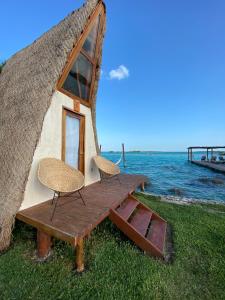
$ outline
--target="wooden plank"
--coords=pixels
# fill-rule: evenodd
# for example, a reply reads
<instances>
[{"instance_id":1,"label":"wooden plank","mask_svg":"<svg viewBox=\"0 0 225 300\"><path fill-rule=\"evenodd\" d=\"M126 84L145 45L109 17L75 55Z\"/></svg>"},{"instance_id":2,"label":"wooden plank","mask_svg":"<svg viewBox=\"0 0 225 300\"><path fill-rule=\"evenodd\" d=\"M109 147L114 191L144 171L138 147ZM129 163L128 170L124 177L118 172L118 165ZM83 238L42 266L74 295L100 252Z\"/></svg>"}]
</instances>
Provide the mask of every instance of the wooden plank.
<instances>
[{"instance_id":1,"label":"wooden plank","mask_svg":"<svg viewBox=\"0 0 225 300\"><path fill-rule=\"evenodd\" d=\"M163 255L161 251L156 247L152 244L144 237L130 224L122 218L121 217L115 210L111 210L110 213L109 217L114 224L138 246L138 247L154 256L158 257L163 258Z\"/></svg>"},{"instance_id":2,"label":"wooden plank","mask_svg":"<svg viewBox=\"0 0 225 300\"><path fill-rule=\"evenodd\" d=\"M152 212L144 208L140 207L141 208L138 208L136 212L132 217L132 219L128 222L143 236L145 236L147 232L148 227L152 216Z\"/></svg>"},{"instance_id":3,"label":"wooden plank","mask_svg":"<svg viewBox=\"0 0 225 300\"><path fill-rule=\"evenodd\" d=\"M147 239L153 244L162 252L164 251L164 249L166 230L167 225L166 223L159 220L152 220L149 232L147 236Z\"/></svg>"},{"instance_id":4,"label":"wooden plank","mask_svg":"<svg viewBox=\"0 0 225 300\"><path fill-rule=\"evenodd\" d=\"M153 210L147 206L143 203L139 201L139 206L140 206L152 212L154 217L155 218L156 218L162 221L166 222L166 220L164 219ZM133 197L132 198L137 200L136 197L135 197L131 194L129 194L129 197Z\"/></svg>"},{"instance_id":5,"label":"wooden plank","mask_svg":"<svg viewBox=\"0 0 225 300\"><path fill-rule=\"evenodd\" d=\"M137 206L138 205L138 201L132 198L127 198L117 209L118 214L126 220L129 218Z\"/></svg>"},{"instance_id":6,"label":"wooden plank","mask_svg":"<svg viewBox=\"0 0 225 300\"><path fill-rule=\"evenodd\" d=\"M62 229L58 227L50 226L49 224L45 224L45 222L27 216L20 213L17 213L16 218L21 221L43 231L44 232L59 239L70 243L73 245L75 240L74 235L70 235L72 234L67 231L63 230Z\"/></svg>"}]
</instances>

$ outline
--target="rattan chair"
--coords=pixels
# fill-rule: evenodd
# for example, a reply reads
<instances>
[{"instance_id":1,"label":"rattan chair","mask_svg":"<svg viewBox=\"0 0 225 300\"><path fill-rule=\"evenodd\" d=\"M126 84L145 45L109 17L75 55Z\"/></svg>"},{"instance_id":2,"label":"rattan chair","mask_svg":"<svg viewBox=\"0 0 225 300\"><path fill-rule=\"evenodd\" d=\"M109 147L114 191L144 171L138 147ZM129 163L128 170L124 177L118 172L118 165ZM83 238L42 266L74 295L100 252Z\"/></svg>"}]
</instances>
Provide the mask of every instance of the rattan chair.
<instances>
[{"instance_id":1,"label":"rattan chair","mask_svg":"<svg viewBox=\"0 0 225 300\"><path fill-rule=\"evenodd\" d=\"M56 210L57 204L59 198L62 193L66 193L65 197L73 193L77 192L82 200L84 205L86 205L80 190L84 187L84 177L82 173L78 170L73 168L66 164L62 161L58 159L52 158L45 158L40 161L38 168L38 178L41 183L45 186L54 191L52 202L52 206L54 203L53 213L52 211L51 221L52 221Z\"/></svg>"},{"instance_id":2,"label":"rattan chair","mask_svg":"<svg viewBox=\"0 0 225 300\"><path fill-rule=\"evenodd\" d=\"M115 164L111 161L104 158L100 156L95 156L93 159L95 163L99 170L100 174L101 181L100 181L101 183L103 179L107 179L109 178L116 177L120 184L121 184L121 182L118 175L120 174L120 170L119 166Z\"/></svg>"}]
</instances>

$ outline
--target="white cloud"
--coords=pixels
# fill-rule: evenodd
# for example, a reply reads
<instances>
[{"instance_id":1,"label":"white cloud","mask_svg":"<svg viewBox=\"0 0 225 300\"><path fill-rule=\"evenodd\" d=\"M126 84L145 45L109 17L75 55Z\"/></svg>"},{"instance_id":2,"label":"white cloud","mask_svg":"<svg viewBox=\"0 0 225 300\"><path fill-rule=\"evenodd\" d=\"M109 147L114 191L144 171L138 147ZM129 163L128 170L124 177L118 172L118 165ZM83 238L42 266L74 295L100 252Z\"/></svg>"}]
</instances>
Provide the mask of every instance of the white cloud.
<instances>
[{"instance_id":1,"label":"white cloud","mask_svg":"<svg viewBox=\"0 0 225 300\"><path fill-rule=\"evenodd\" d=\"M113 70L110 71L109 74L110 79L116 79L121 80L126 78L129 77L129 70L124 65L120 65L117 69Z\"/></svg>"}]
</instances>

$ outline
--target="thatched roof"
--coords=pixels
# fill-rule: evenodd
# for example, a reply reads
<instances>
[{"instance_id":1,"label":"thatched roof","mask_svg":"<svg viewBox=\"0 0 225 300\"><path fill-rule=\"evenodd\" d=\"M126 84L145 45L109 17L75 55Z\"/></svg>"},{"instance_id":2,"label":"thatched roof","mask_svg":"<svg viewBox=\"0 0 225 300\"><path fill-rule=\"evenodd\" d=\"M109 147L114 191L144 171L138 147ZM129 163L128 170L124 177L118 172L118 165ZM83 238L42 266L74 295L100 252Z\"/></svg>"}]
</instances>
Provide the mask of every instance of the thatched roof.
<instances>
[{"instance_id":1,"label":"thatched roof","mask_svg":"<svg viewBox=\"0 0 225 300\"><path fill-rule=\"evenodd\" d=\"M4 67L0 76L0 100L1 104L0 117L0 155L1 159L0 172L0 250L5 249L9 245L12 225L16 214L23 200L23 195L28 177L35 149L39 140L45 115L51 103L51 99L54 92L56 84L66 63L68 55L84 29L90 15L100 0L87 0L84 6L70 15L57 25L47 32L32 44L19 52L9 59ZM94 101L93 114L94 126L95 128L95 99ZM97 91L97 86L98 78L96 78L95 91Z\"/></svg>"}]
</instances>

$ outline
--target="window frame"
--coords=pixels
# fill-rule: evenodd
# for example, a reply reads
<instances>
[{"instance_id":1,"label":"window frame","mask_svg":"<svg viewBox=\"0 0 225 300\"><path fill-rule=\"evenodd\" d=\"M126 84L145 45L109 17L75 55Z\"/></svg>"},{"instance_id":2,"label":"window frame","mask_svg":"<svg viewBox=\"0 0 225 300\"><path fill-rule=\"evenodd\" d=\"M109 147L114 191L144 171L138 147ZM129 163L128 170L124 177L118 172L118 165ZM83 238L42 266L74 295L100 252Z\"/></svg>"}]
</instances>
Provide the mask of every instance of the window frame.
<instances>
[{"instance_id":1,"label":"window frame","mask_svg":"<svg viewBox=\"0 0 225 300\"><path fill-rule=\"evenodd\" d=\"M98 64L99 54L100 41L102 34L105 15L105 9L103 3L100 2L97 6L93 13L90 17L87 25L78 41L71 52L67 60L67 63L57 84L57 90L58 90L68 96L74 100L78 100L82 104L86 106L91 107L92 106L93 98L94 87L95 83ZM64 89L63 90L63 85L73 65L78 57L80 53L92 64L92 74L89 96L87 100L85 100L79 97ZM96 43L95 48L95 53L92 59L82 48L85 41L92 29L96 20L100 16L99 25Z\"/></svg>"},{"instance_id":2,"label":"window frame","mask_svg":"<svg viewBox=\"0 0 225 300\"><path fill-rule=\"evenodd\" d=\"M79 113L78 112L63 106L62 109L62 127L61 156L61 160L65 162L66 146L66 116L69 115L73 117L74 118L79 119L80 123L79 134L79 155L78 168L83 174L85 177L85 117L83 114Z\"/></svg>"}]
</instances>

